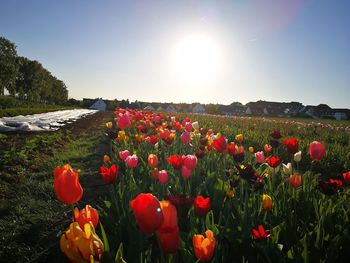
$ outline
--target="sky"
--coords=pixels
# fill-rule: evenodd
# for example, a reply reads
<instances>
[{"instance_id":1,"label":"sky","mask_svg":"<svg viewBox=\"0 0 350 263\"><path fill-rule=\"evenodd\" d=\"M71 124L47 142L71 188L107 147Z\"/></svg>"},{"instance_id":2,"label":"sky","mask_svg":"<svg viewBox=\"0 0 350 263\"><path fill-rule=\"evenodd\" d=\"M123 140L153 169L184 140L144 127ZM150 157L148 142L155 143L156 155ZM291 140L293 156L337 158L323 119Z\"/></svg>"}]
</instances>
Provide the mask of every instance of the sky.
<instances>
[{"instance_id":1,"label":"sky","mask_svg":"<svg viewBox=\"0 0 350 263\"><path fill-rule=\"evenodd\" d=\"M244 103L260 100L288 102L295 101L313 105L324 103L336 108L350 108L350 0L296 0L166 1L69 0L52 1L42 0L0 0L0 34L16 44L18 54L40 62L54 75L66 83L70 98L80 99L85 98L123 99L158 102L195 102L229 104L235 101Z\"/></svg>"}]
</instances>

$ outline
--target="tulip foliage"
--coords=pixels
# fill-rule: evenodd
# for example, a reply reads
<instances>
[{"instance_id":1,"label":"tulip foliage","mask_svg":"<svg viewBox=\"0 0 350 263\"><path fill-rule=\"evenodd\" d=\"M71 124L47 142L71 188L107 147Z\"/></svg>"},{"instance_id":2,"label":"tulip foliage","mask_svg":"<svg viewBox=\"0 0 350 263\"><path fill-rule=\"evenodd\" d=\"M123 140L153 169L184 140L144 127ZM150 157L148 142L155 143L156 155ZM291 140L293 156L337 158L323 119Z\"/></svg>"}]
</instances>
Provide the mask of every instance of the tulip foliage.
<instances>
[{"instance_id":1,"label":"tulip foliage","mask_svg":"<svg viewBox=\"0 0 350 263\"><path fill-rule=\"evenodd\" d=\"M116 129L111 138L111 151L107 153L108 159L101 157L100 180L111 192L100 211L99 219L103 224L104 230L97 228L109 242L108 249L98 241L98 250L90 252L96 259L103 248L102 260L109 262L131 262L324 262L343 262L349 257L350 229L349 209L350 181L349 163L337 163L335 156L342 153L340 148L327 148L328 141L319 136L315 137L314 131L299 123L280 125L256 118L234 118L194 115L172 114L116 108L112 125L106 125L106 129ZM97 217L87 205L85 210L76 213L79 222L74 227L90 222L92 228ZM81 193L77 186L78 193L67 196L64 190L56 190L59 199L68 204L76 202ZM68 173L57 169L56 174ZM56 185L54 189L65 189ZM341 138L346 141L348 134Z\"/></svg>"}]
</instances>

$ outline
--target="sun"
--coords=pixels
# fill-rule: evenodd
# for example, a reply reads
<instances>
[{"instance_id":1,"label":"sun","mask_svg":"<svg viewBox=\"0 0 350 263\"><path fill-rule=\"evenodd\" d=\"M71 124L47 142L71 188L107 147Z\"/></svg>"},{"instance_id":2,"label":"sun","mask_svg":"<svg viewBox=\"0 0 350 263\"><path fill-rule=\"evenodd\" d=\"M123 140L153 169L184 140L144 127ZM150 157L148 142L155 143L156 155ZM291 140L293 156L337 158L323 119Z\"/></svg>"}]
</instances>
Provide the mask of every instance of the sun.
<instances>
[{"instance_id":1,"label":"sun","mask_svg":"<svg viewBox=\"0 0 350 263\"><path fill-rule=\"evenodd\" d=\"M192 35L184 38L176 44L174 54L174 60L175 70L177 74L180 77L188 81L197 82L202 82L210 80L214 80L218 75L220 68L221 63L220 50L218 43L214 39L204 35Z\"/></svg>"}]
</instances>

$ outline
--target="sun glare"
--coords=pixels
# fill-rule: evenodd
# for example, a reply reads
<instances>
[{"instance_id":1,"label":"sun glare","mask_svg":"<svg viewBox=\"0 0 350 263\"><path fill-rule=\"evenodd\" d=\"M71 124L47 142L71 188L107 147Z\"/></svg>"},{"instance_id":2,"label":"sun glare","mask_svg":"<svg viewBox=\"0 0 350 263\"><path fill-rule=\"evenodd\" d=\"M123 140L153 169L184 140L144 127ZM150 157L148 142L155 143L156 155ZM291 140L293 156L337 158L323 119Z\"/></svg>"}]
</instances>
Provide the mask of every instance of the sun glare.
<instances>
[{"instance_id":1,"label":"sun glare","mask_svg":"<svg viewBox=\"0 0 350 263\"><path fill-rule=\"evenodd\" d=\"M189 81L198 82L206 81L215 79L218 75L220 66L220 50L218 44L212 39L206 36L202 35L194 35L183 39L176 45L174 54L175 68L177 74L182 78Z\"/></svg>"}]
</instances>

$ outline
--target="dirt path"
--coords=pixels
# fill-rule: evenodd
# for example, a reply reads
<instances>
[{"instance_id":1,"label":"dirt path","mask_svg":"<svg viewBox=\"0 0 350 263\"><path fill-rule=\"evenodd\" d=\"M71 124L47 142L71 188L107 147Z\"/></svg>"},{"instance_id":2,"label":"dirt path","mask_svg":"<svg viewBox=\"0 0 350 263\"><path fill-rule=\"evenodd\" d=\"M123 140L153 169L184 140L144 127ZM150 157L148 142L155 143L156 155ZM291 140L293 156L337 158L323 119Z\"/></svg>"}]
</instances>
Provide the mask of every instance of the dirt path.
<instances>
[{"instance_id":1,"label":"dirt path","mask_svg":"<svg viewBox=\"0 0 350 263\"><path fill-rule=\"evenodd\" d=\"M99 167L102 163L102 156L109 152L109 139L106 135L105 123L113 118L113 112L98 112L66 126L58 132L32 133L11 134L0 141L1 151L5 156L6 165L0 164L0 187L1 191L0 198L0 240L6 240L8 244L1 242L0 249L0 259L9 262L66 262L66 259L59 250L59 238L57 234L67 228L71 219L71 213L70 208L63 205L58 201L53 191L53 181L52 172L55 166L69 163L75 169L81 169L80 181L84 190L83 198L77 205L81 208L86 204L97 205L108 192L108 188L104 186L98 173ZM19 156L23 152L27 155L23 160L18 160ZM12 158L8 152L19 155ZM22 150L30 146L30 150L26 151Z\"/></svg>"}]
</instances>

